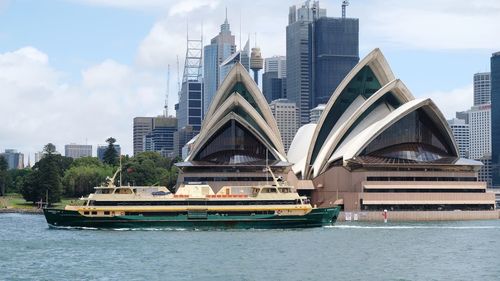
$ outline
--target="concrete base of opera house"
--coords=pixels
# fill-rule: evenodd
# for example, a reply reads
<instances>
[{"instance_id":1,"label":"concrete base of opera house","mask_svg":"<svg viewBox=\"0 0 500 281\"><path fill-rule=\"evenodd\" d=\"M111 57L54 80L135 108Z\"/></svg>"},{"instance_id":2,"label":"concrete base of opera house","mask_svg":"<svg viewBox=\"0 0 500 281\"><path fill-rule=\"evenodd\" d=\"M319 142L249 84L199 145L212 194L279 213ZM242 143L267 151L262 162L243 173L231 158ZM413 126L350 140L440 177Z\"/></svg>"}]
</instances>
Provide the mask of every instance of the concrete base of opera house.
<instances>
[{"instance_id":1,"label":"concrete base of opera house","mask_svg":"<svg viewBox=\"0 0 500 281\"><path fill-rule=\"evenodd\" d=\"M500 210L493 210L489 211L388 211L388 221L449 221L472 220L491 220L500 219ZM378 211L361 211L359 212L341 212L337 221L345 222L346 221L353 221L370 222L385 221L382 212Z\"/></svg>"}]
</instances>

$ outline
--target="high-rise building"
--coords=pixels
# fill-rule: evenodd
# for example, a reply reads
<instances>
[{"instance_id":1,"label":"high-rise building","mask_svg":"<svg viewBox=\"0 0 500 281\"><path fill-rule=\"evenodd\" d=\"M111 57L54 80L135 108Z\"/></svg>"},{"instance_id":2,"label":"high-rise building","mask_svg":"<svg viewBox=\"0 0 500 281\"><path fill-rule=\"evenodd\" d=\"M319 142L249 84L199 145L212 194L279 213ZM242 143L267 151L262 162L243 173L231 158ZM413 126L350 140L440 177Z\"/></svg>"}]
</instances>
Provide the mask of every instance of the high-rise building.
<instances>
[{"instance_id":1,"label":"high-rise building","mask_svg":"<svg viewBox=\"0 0 500 281\"><path fill-rule=\"evenodd\" d=\"M473 79L474 89L474 105L490 104L491 102L491 76L489 72L485 72L481 73L478 73L474 74Z\"/></svg>"},{"instance_id":2,"label":"high-rise building","mask_svg":"<svg viewBox=\"0 0 500 281\"><path fill-rule=\"evenodd\" d=\"M290 7L289 24L286 31L287 49L287 98L297 103L299 111L301 125L309 123L310 109L315 107L319 104L327 102L334 91L342 80L359 60L359 20L351 18L332 18L326 17L326 10L319 8L319 1L306 1L299 10L294 6Z\"/></svg>"},{"instance_id":3,"label":"high-rise building","mask_svg":"<svg viewBox=\"0 0 500 281\"><path fill-rule=\"evenodd\" d=\"M91 157L92 155L92 145L89 145L73 144L74 143L65 145L65 156L68 157L75 159L83 157Z\"/></svg>"},{"instance_id":4,"label":"high-rise building","mask_svg":"<svg viewBox=\"0 0 500 281\"><path fill-rule=\"evenodd\" d=\"M269 103L274 100L278 99L287 98L286 83L286 56L276 56L265 59L265 71L262 77L262 91L268 102Z\"/></svg>"},{"instance_id":5,"label":"high-rise building","mask_svg":"<svg viewBox=\"0 0 500 281\"><path fill-rule=\"evenodd\" d=\"M133 120L133 154L136 155L141 152L145 151L144 146L144 137L152 131L153 127L153 121L154 117L135 117Z\"/></svg>"},{"instance_id":6,"label":"high-rise building","mask_svg":"<svg viewBox=\"0 0 500 281\"><path fill-rule=\"evenodd\" d=\"M178 156L179 157L185 158L182 150L185 145L199 133L199 130L194 130L193 126L188 126L181 129L180 129L174 133L174 157Z\"/></svg>"},{"instance_id":7,"label":"high-rise building","mask_svg":"<svg viewBox=\"0 0 500 281\"><path fill-rule=\"evenodd\" d=\"M493 187L500 187L500 52L497 52L492 55L491 60L491 109L492 131L492 169Z\"/></svg>"},{"instance_id":8,"label":"high-rise building","mask_svg":"<svg viewBox=\"0 0 500 281\"><path fill-rule=\"evenodd\" d=\"M162 156L167 157L172 157L175 155L174 150L174 134L177 130L177 119L173 117L168 117L160 116L153 119L154 121L153 128L151 132L144 137L144 151L154 151L159 152Z\"/></svg>"},{"instance_id":9,"label":"high-rise building","mask_svg":"<svg viewBox=\"0 0 500 281\"><path fill-rule=\"evenodd\" d=\"M18 150L12 149L5 149L5 152L0 154L7 162L8 166L8 169L23 169L24 167L24 154L19 152L16 151Z\"/></svg>"},{"instance_id":10,"label":"high-rise building","mask_svg":"<svg viewBox=\"0 0 500 281\"><path fill-rule=\"evenodd\" d=\"M220 64L219 71L219 86L223 82L226 77L235 64L238 63L242 64L247 71L250 71L250 54L249 39L246 43L244 48L233 54Z\"/></svg>"},{"instance_id":11,"label":"high-rise building","mask_svg":"<svg viewBox=\"0 0 500 281\"><path fill-rule=\"evenodd\" d=\"M486 154L478 160L482 162L483 164L478 173L478 181L487 183L487 187L490 188L492 187L492 173L491 158L491 154L487 153L489 154Z\"/></svg>"},{"instance_id":12,"label":"high-rise building","mask_svg":"<svg viewBox=\"0 0 500 281\"><path fill-rule=\"evenodd\" d=\"M299 112L299 120L300 124L305 124L309 122L309 117L311 90L311 86L310 82L311 76L311 60L310 58L312 45L310 41L310 24L314 20L326 15L326 9L319 9L319 1L313 1L312 7L308 1L297 9L295 5L289 8L289 21L286 30L286 46L287 98L296 103Z\"/></svg>"},{"instance_id":13,"label":"high-rise building","mask_svg":"<svg viewBox=\"0 0 500 281\"><path fill-rule=\"evenodd\" d=\"M205 114L218 88L220 79L219 76L219 66L228 57L236 52L235 36L231 34L230 26L227 19L227 9L226 12L226 18L224 22L221 26L219 34L215 37L211 39L211 44L204 47L204 93L203 110Z\"/></svg>"},{"instance_id":14,"label":"high-rise building","mask_svg":"<svg viewBox=\"0 0 500 281\"><path fill-rule=\"evenodd\" d=\"M485 105L473 106L469 112L470 138L470 145L469 158L477 160L483 157L487 154L491 154L491 105Z\"/></svg>"},{"instance_id":15,"label":"high-rise building","mask_svg":"<svg viewBox=\"0 0 500 281\"><path fill-rule=\"evenodd\" d=\"M178 128L177 133L182 132L188 128L196 134L199 132L202 124L203 116L203 90L202 67L202 40L188 39L187 44L186 59L184 69L183 81L178 105L176 105L177 125ZM174 136L174 149L173 156L179 156L181 149L189 139L185 140L185 139Z\"/></svg>"},{"instance_id":16,"label":"high-rise building","mask_svg":"<svg viewBox=\"0 0 500 281\"><path fill-rule=\"evenodd\" d=\"M274 57L266 58L265 60L265 64L264 69L265 73L270 72L276 72L278 78L282 78L286 77L286 56L272 56Z\"/></svg>"},{"instance_id":17,"label":"high-rise building","mask_svg":"<svg viewBox=\"0 0 500 281\"><path fill-rule=\"evenodd\" d=\"M459 149L459 153L460 157L465 158L469 158L470 140L470 129L469 125L462 119L454 118L447 121L451 129Z\"/></svg>"},{"instance_id":18,"label":"high-rise building","mask_svg":"<svg viewBox=\"0 0 500 281\"><path fill-rule=\"evenodd\" d=\"M326 104L319 104L314 108L310 110L310 123L318 123L320 117L324 110L325 110Z\"/></svg>"},{"instance_id":19,"label":"high-rise building","mask_svg":"<svg viewBox=\"0 0 500 281\"><path fill-rule=\"evenodd\" d=\"M262 76L262 91L268 103L272 103L270 102L277 99L287 98L286 83L286 77L280 78L279 79L278 72L265 72Z\"/></svg>"},{"instance_id":20,"label":"high-rise building","mask_svg":"<svg viewBox=\"0 0 500 281\"><path fill-rule=\"evenodd\" d=\"M286 153L289 148L298 129L297 118L297 108L294 102L290 102L289 100L285 99L279 99L271 102L270 105L271 111L277 123L278 128L280 132L281 139Z\"/></svg>"},{"instance_id":21,"label":"high-rise building","mask_svg":"<svg viewBox=\"0 0 500 281\"><path fill-rule=\"evenodd\" d=\"M319 104L326 104L337 87L349 72L359 61L359 19L351 18L340 18L322 17L312 22L310 29L312 48L311 62L312 64L312 90L311 88L312 98L310 108L314 108Z\"/></svg>"},{"instance_id":22,"label":"high-rise building","mask_svg":"<svg viewBox=\"0 0 500 281\"><path fill-rule=\"evenodd\" d=\"M98 145L97 148L97 156L99 160L103 161L105 152L107 150L108 146L109 145ZM121 148L119 144L113 144L113 146L117 152L117 155L120 156L121 156Z\"/></svg>"}]
</instances>

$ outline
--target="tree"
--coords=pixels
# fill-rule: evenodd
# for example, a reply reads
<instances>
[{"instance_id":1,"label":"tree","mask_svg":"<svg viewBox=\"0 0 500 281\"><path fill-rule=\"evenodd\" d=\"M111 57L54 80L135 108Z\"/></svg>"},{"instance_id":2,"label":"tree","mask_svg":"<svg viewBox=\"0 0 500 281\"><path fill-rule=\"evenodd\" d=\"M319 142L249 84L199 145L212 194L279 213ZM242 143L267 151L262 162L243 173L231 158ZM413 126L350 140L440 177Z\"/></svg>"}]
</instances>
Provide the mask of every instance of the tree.
<instances>
[{"instance_id":1,"label":"tree","mask_svg":"<svg viewBox=\"0 0 500 281\"><path fill-rule=\"evenodd\" d=\"M30 201L34 203L40 200L45 200L47 195L50 203L59 202L63 191L61 179L64 173L64 170L70 166L72 161L70 158L55 154L55 146L49 142L44 148L47 155L33 166L33 172L28 175L23 182L21 192L26 201Z\"/></svg>"},{"instance_id":2,"label":"tree","mask_svg":"<svg viewBox=\"0 0 500 281\"><path fill-rule=\"evenodd\" d=\"M50 155L55 153L56 152L56 148L54 144L50 143L48 143L48 144L44 146L44 152Z\"/></svg>"},{"instance_id":3,"label":"tree","mask_svg":"<svg viewBox=\"0 0 500 281\"><path fill-rule=\"evenodd\" d=\"M103 160L104 163L111 165L117 165L118 161L118 154L114 146L114 143L117 141L112 136L105 141L108 143L108 146L104 153Z\"/></svg>"},{"instance_id":4,"label":"tree","mask_svg":"<svg viewBox=\"0 0 500 281\"><path fill-rule=\"evenodd\" d=\"M0 156L0 196L4 196L5 194L6 187L8 178L8 171L7 173L8 168L8 164L6 160L3 156Z\"/></svg>"},{"instance_id":5,"label":"tree","mask_svg":"<svg viewBox=\"0 0 500 281\"><path fill-rule=\"evenodd\" d=\"M65 172L65 175L63 179L63 183L65 190L64 192L66 196L73 197L78 197L89 194L94 191L94 187L101 185L106 179L106 177L113 175L113 167L106 165L102 165L99 161L99 165L91 165L73 166Z\"/></svg>"},{"instance_id":6,"label":"tree","mask_svg":"<svg viewBox=\"0 0 500 281\"><path fill-rule=\"evenodd\" d=\"M163 185L172 190L177 180L177 168L173 165L173 161L167 158L163 157L157 152L143 152L125 161L122 170L123 183L134 185Z\"/></svg>"}]
</instances>

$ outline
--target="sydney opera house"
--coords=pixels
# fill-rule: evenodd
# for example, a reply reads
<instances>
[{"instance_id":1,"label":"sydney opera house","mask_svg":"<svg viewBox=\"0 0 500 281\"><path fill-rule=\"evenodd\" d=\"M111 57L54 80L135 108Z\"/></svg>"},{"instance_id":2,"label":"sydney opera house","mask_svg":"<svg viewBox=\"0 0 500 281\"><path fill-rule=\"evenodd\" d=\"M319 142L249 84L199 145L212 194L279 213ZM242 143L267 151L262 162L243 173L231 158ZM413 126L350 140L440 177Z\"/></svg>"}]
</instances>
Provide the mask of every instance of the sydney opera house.
<instances>
[{"instance_id":1,"label":"sydney opera house","mask_svg":"<svg viewBox=\"0 0 500 281\"><path fill-rule=\"evenodd\" d=\"M494 194L486 193L486 183L477 181L477 175L482 163L459 157L457 145L443 115L431 99L415 99L403 82L395 77L380 50L375 49L356 65L333 93L317 124L308 124L300 128L286 155L277 125L265 98L246 70L239 63L234 66L218 90L207 113L200 133L192 144L191 152L185 161L176 165L182 170L177 183L206 182L216 191L223 186L247 186L265 182L267 176L263 169L267 164L279 175L292 184L303 194L310 196L313 202L319 206L340 205L347 211L415 211L493 210L495 202Z\"/></svg>"}]
</instances>

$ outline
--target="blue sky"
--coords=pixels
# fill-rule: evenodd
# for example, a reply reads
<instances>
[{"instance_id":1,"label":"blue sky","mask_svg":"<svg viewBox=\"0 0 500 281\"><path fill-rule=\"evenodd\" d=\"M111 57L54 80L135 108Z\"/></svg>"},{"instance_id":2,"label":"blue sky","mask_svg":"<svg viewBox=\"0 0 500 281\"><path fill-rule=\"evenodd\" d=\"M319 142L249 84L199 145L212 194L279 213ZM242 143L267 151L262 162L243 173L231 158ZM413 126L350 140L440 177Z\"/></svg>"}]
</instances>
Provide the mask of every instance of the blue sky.
<instances>
[{"instance_id":1,"label":"blue sky","mask_svg":"<svg viewBox=\"0 0 500 281\"><path fill-rule=\"evenodd\" d=\"M114 136L123 147L125 153L132 153L132 117L161 114L166 90L166 66L171 65L170 95L169 102L171 109L176 101L176 55L181 59L181 74L185 50L186 22L190 23L189 29L191 36L200 36L203 21L204 42L215 36L224 18L224 8L228 7L229 21L238 41L256 33L264 56L285 55L285 29L287 22L288 7L302 1L170 0L96 0L12 1L0 0L0 119L9 121L0 123L0 150L14 148L31 155L51 141L62 151L65 143L77 143L102 144L107 137ZM402 79L416 97L432 97L447 117L452 117L454 111L468 109L472 102L472 74L489 70L490 53L500 50L500 2L492 0L465 1L461 0L423 0L419 1L367 0L352 1L347 11L348 16L360 18L360 55L363 56L375 47L381 48L398 78ZM328 16L339 16L341 1L320 1L320 5L328 9Z\"/></svg>"}]
</instances>

